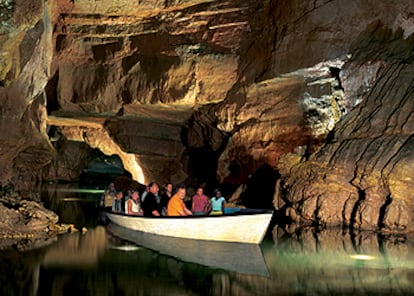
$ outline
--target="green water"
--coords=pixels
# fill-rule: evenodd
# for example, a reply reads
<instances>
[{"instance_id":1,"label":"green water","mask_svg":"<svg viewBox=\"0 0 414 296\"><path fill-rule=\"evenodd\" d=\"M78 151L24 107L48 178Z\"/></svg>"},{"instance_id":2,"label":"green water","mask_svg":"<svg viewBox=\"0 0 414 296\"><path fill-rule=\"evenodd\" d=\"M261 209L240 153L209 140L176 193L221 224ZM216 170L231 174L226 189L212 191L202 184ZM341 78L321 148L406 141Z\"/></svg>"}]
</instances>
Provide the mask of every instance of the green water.
<instances>
[{"instance_id":1,"label":"green water","mask_svg":"<svg viewBox=\"0 0 414 296\"><path fill-rule=\"evenodd\" d=\"M100 193L76 192L59 187L59 191L49 188L45 203L62 217L62 222L75 224L79 228L84 226L89 230L85 233L74 233L61 236L56 240L41 248L34 250L22 252L13 249L0 252L0 295L270 295L414 295L414 239L408 236L383 236L373 233L364 233L354 234L338 229L318 231L314 229L288 230L273 225L260 247L260 254L263 260L267 274L257 273L258 269L245 267L232 271L232 261L244 259L239 256L221 259L211 265L199 264L150 249L140 244L118 236L106 225L98 224L99 212L97 207Z\"/></svg>"}]
</instances>

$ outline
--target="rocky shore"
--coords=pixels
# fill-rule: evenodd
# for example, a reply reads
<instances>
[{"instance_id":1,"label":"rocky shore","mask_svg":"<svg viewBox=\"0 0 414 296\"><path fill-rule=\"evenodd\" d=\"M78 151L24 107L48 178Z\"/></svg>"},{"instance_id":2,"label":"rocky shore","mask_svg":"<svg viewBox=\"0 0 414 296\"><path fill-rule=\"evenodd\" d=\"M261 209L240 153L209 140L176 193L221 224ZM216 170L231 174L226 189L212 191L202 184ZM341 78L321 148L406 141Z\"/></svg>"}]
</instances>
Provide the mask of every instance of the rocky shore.
<instances>
[{"instance_id":1,"label":"rocky shore","mask_svg":"<svg viewBox=\"0 0 414 296\"><path fill-rule=\"evenodd\" d=\"M12 247L22 250L26 250L40 247L47 245L56 240L58 234L75 230L73 225L58 224L59 218L57 214L52 211L47 209L41 204L40 199L36 193L28 194L23 194L14 190L13 185L8 185L0 189L0 215L3 219L0 223L0 250Z\"/></svg>"}]
</instances>

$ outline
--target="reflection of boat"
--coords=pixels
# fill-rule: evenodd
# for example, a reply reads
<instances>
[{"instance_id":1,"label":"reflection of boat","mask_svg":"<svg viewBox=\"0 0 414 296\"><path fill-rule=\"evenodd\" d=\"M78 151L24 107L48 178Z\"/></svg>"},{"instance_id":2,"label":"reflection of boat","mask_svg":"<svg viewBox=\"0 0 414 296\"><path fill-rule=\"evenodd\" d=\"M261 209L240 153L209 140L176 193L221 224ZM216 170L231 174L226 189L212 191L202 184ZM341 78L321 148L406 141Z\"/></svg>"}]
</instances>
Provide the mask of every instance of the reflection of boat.
<instances>
[{"instance_id":1,"label":"reflection of boat","mask_svg":"<svg viewBox=\"0 0 414 296\"><path fill-rule=\"evenodd\" d=\"M42 264L44 266L80 266L93 265L97 264L99 257L104 253L107 248L106 232L104 227L98 226L97 228L90 230L84 234L77 232L61 236L55 244L48 248L46 253L44 256Z\"/></svg>"},{"instance_id":2,"label":"reflection of boat","mask_svg":"<svg viewBox=\"0 0 414 296\"><path fill-rule=\"evenodd\" d=\"M131 216L107 211L107 217L114 223L129 229L160 235L202 240L260 244L264 237L272 217L273 211L267 210L239 209L239 211L229 214L222 215L204 216L170 217L156 217L152 218L137 216Z\"/></svg>"},{"instance_id":3,"label":"reflection of boat","mask_svg":"<svg viewBox=\"0 0 414 296\"><path fill-rule=\"evenodd\" d=\"M260 246L255 244L245 244L230 242L220 242L190 239L162 236L132 230L121 227L112 223L108 223L107 230L113 235L138 245L158 252L165 255L171 256L183 261L195 263L214 268L241 273L265 276L269 276L269 272Z\"/></svg>"}]
</instances>

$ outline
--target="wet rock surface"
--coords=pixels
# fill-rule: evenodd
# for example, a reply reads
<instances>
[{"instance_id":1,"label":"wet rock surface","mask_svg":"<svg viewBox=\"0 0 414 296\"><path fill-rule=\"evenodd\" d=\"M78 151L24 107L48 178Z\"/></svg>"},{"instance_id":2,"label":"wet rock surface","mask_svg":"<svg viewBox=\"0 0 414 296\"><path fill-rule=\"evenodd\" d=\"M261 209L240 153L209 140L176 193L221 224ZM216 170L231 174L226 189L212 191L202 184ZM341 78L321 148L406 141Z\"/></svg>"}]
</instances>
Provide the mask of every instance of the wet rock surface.
<instances>
[{"instance_id":1,"label":"wet rock surface","mask_svg":"<svg viewBox=\"0 0 414 296\"><path fill-rule=\"evenodd\" d=\"M361 85L360 89L363 102L341 120L332 132L328 143L301 165L293 165L286 182L287 202L292 204L297 219L324 225L349 225L358 229L381 229L385 231L413 231L412 214L413 203L407 192L412 185L411 159L412 143L412 105L413 91L411 74L414 68L412 57L400 49L411 46L413 40L400 38L401 32L393 33L378 23L364 33L356 46L354 57L344 68L344 73L350 75L357 64L367 68L371 65L380 65L374 78L366 92L367 85ZM368 57L372 59L367 62Z\"/></svg>"},{"instance_id":2,"label":"wet rock surface","mask_svg":"<svg viewBox=\"0 0 414 296\"><path fill-rule=\"evenodd\" d=\"M0 239L1 237L0 249L4 249L14 247L21 251L41 247L49 244L56 240L58 234L68 232L72 226L68 225L58 225L59 218L56 213L43 207L39 201L34 201L40 199L35 195L23 197L21 193L14 191L13 185L6 185L0 193L0 214L2 218L0 225Z\"/></svg>"}]
</instances>

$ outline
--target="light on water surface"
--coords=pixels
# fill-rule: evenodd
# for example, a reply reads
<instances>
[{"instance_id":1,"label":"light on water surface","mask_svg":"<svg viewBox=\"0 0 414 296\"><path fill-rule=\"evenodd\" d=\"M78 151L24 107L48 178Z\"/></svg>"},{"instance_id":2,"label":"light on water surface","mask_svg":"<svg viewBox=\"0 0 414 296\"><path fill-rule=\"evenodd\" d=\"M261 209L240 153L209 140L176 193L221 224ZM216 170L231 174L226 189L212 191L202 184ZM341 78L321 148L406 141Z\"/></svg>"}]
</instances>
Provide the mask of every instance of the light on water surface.
<instances>
[{"instance_id":1,"label":"light on water surface","mask_svg":"<svg viewBox=\"0 0 414 296\"><path fill-rule=\"evenodd\" d=\"M373 260L376 258L373 256L361 254L356 254L354 255L350 255L350 258L357 260Z\"/></svg>"},{"instance_id":2,"label":"light on water surface","mask_svg":"<svg viewBox=\"0 0 414 296\"><path fill-rule=\"evenodd\" d=\"M258 252L242 246L235 246L224 256L203 250L203 244L199 244L194 255L188 256L190 248L175 242L177 249L173 252L172 244L145 240L141 237L129 237L121 235L108 225L100 225L98 221L99 213L92 200L99 202L100 194L84 190L80 192L58 190L48 189L49 196L44 196L48 206L59 213L61 223L75 223L80 227L87 223L88 232L63 235L46 247L26 252L19 252L14 249L1 252L0 259L0 295L218 295L409 295L414 293L414 239L410 237L381 237L377 234L351 234L339 229L324 230L316 232L311 228L289 233L277 226L271 227ZM254 253L254 258L240 254L245 252ZM79 199L68 202L64 199L73 196Z\"/></svg>"}]
</instances>

